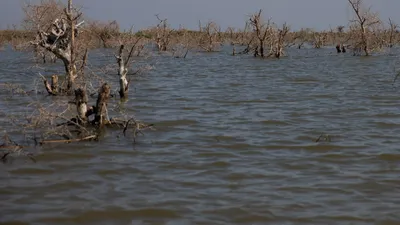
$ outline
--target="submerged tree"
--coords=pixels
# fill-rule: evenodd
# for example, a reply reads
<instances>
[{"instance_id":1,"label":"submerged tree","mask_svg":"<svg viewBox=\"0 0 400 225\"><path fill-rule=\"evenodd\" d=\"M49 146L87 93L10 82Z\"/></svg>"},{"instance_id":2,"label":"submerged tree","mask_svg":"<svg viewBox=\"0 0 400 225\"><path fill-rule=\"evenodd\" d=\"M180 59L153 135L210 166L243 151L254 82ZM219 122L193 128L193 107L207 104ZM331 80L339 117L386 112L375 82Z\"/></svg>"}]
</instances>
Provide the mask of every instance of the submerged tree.
<instances>
[{"instance_id":1,"label":"submerged tree","mask_svg":"<svg viewBox=\"0 0 400 225\"><path fill-rule=\"evenodd\" d=\"M328 34L325 32L314 32L313 35L314 41L313 39L313 44L314 48L319 49L326 45L325 44L327 39Z\"/></svg>"},{"instance_id":2,"label":"submerged tree","mask_svg":"<svg viewBox=\"0 0 400 225\"><path fill-rule=\"evenodd\" d=\"M156 34L155 35L155 41L157 46L157 50L160 51L165 51L169 50L170 45L171 37L173 31L169 26L167 22L167 19L160 19L159 15L156 15L157 18L159 22L156 27L155 30Z\"/></svg>"},{"instance_id":3,"label":"submerged tree","mask_svg":"<svg viewBox=\"0 0 400 225\"><path fill-rule=\"evenodd\" d=\"M262 19L262 10L259 11L259 12L251 16L250 21L250 25L251 25L253 29L254 35L258 42L257 42L253 48L254 48L254 54L253 54L255 57L260 56L264 59L264 50L268 41L269 41L270 36L271 32L271 28L270 19L266 24Z\"/></svg>"},{"instance_id":4,"label":"submerged tree","mask_svg":"<svg viewBox=\"0 0 400 225\"><path fill-rule=\"evenodd\" d=\"M370 9L365 9L363 4L363 0L348 0L349 3L355 15L355 19L350 21L350 31L352 38L353 42L353 50L355 54L359 55L363 52L365 56L369 56L372 52L380 48L381 46L378 39L379 39L378 35L380 26L383 25L377 14L370 11Z\"/></svg>"},{"instance_id":5,"label":"submerged tree","mask_svg":"<svg viewBox=\"0 0 400 225\"><path fill-rule=\"evenodd\" d=\"M211 21L207 23L203 26L199 20L199 28L200 36L198 46L202 49L207 52L213 52L218 50L218 48L221 44L221 28L216 23Z\"/></svg>"},{"instance_id":6,"label":"submerged tree","mask_svg":"<svg viewBox=\"0 0 400 225\"><path fill-rule=\"evenodd\" d=\"M398 27L398 25L393 22L391 18L389 18L389 23L388 21L389 26L388 35L387 40L388 38L388 47L391 48L399 41L397 40L396 39L396 35Z\"/></svg>"},{"instance_id":7,"label":"submerged tree","mask_svg":"<svg viewBox=\"0 0 400 225\"><path fill-rule=\"evenodd\" d=\"M279 58L284 55L284 49L286 45L287 40L287 36L289 32L289 27L285 22L280 28L269 19L267 22L264 22L262 18L262 9L257 13L252 15L249 20L250 24L253 29L252 37L249 44L247 49L245 49L245 52L249 52L249 48L252 48L254 57L260 56L261 58L268 57L274 57ZM265 53L268 51L268 54Z\"/></svg>"},{"instance_id":8,"label":"submerged tree","mask_svg":"<svg viewBox=\"0 0 400 225\"><path fill-rule=\"evenodd\" d=\"M271 47L270 50L270 56L274 56L277 58L279 58L284 55L285 39L290 29L286 23L285 22L282 26L282 28L277 28L273 30L272 41Z\"/></svg>"},{"instance_id":9,"label":"submerged tree","mask_svg":"<svg viewBox=\"0 0 400 225\"><path fill-rule=\"evenodd\" d=\"M66 85L59 91L52 90L52 93L65 93L72 94L75 86L75 80L78 76L76 62L77 55L81 51L77 51L76 38L78 37L79 31L84 21L79 22L82 14L74 9L72 5L72 0L68 0L68 6L62 10L62 5L53 1L45 1L38 5L29 5L25 8L26 16L25 23L37 32L36 40L32 42L33 45L41 47L52 53L63 62L66 74ZM54 11L59 12L46 19L52 19L53 22L48 26L49 21L40 19L49 13Z\"/></svg>"},{"instance_id":10,"label":"submerged tree","mask_svg":"<svg viewBox=\"0 0 400 225\"><path fill-rule=\"evenodd\" d=\"M120 28L118 23L114 20L107 23L104 23L97 21L88 22L87 29L89 32L91 37L95 37L95 40L97 40L100 42L100 46L99 44L96 45L106 48L114 47L115 43L113 42L120 34Z\"/></svg>"}]
</instances>

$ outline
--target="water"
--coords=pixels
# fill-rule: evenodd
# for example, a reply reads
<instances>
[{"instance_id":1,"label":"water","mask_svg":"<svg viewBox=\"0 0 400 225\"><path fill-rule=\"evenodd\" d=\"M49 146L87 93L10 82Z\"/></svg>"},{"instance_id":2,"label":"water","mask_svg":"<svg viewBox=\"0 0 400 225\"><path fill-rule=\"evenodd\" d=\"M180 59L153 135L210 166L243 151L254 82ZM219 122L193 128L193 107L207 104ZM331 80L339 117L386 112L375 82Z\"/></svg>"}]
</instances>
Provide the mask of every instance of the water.
<instances>
[{"instance_id":1,"label":"water","mask_svg":"<svg viewBox=\"0 0 400 225\"><path fill-rule=\"evenodd\" d=\"M279 60L261 60L246 56L231 57L228 49L222 53L190 55L187 59L158 56L136 62L149 64L154 68L146 76L135 80L130 99L125 106L127 112L146 122L156 124L157 131L147 131L134 146L130 138L116 138L116 133L110 133L101 143L67 144L39 148L36 164L22 159L11 164L0 165L0 199L1 205L0 222L7 224L194 224L255 224L319 224L364 225L368 224L391 225L400 223L400 166L399 139L400 127L399 106L399 84L393 84L395 56L356 57L336 54L333 49L309 50L291 50L289 57ZM3 80L32 84L38 72L47 73L63 69L58 65L26 69L33 65L26 53L0 52L0 73ZM110 52L99 51L92 54L91 64L115 63ZM12 104L21 111L28 100L20 98ZM330 140L315 141L321 134L330 136ZM13 130L12 126L4 124L2 129Z\"/></svg>"}]
</instances>

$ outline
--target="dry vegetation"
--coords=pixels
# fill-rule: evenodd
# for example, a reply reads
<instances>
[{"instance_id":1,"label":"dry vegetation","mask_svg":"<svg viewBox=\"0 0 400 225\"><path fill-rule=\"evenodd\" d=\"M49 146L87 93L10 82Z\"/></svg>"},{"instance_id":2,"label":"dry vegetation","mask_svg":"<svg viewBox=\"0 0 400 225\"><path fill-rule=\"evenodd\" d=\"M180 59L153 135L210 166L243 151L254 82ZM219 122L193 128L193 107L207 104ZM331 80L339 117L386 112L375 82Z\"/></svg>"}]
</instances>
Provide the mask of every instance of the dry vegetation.
<instances>
[{"instance_id":1,"label":"dry vegetation","mask_svg":"<svg viewBox=\"0 0 400 225\"><path fill-rule=\"evenodd\" d=\"M247 54L262 58L283 58L286 54L284 49L292 47L300 49L308 46L317 49L336 46L337 53L345 53L347 48L352 54L368 56L383 49L395 47L400 41L400 37L397 24L390 19L386 22L381 21L379 17L364 5L362 0L348 0L349 6L354 12L354 17L347 26L341 26L325 31L316 32L311 29L303 29L291 32L289 24L278 25L270 19L264 20L261 10L250 16L241 30L231 27L223 31L217 23L210 21L205 23L199 21L199 30L193 31L184 28L172 29L167 19L156 15L155 26L147 29L135 32L133 27L127 31L121 31L119 24L115 21L104 22L94 21L84 18L79 8L73 7L71 0L65 5L55 0L43 0L37 5L26 4L23 8L25 15L22 26L23 30L12 29L0 31L0 49L8 44L15 50L33 52L37 62L46 63L58 61L63 62L65 74L46 76L38 75L44 84L43 91L34 91L39 94L47 94L55 97L49 102L31 101L32 113L25 117L11 120L14 125L24 128L24 132L37 144L98 140L103 127L118 127L124 134L131 129L135 138L141 131L153 127L137 121L133 116L126 115L114 109L115 118L109 118L110 103L117 95L107 80L92 69L88 63L91 50L97 48L114 49L116 61L110 63L116 67L109 66L118 76L118 93L121 100L128 98L132 77L146 70L139 68L132 70L131 65L133 57L145 57L149 52L168 53L177 58L186 58L189 52L218 52L226 44L232 45L232 55ZM1 148L5 152L2 158L3 162L10 153L21 153L24 147L12 141L7 135ZM3 84L3 89L29 97L33 92L27 92L12 84ZM65 97L72 99L66 101ZM93 104L88 103L93 99Z\"/></svg>"},{"instance_id":2,"label":"dry vegetation","mask_svg":"<svg viewBox=\"0 0 400 225\"><path fill-rule=\"evenodd\" d=\"M190 51L200 51L213 52L220 51L223 44L230 44L235 48L234 52L236 56L236 48L244 46L245 50L238 53L251 53L262 58L273 57L281 58L284 54L284 49L288 47L302 48L308 46L316 49L338 45L347 47L356 55L368 55L388 47L396 46L400 42L400 37L397 24L389 18L385 23L360 0L348 0L349 7L353 12L353 16L348 25L317 32L311 29L302 29L298 31L291 31L288 24L276 25L271 19L264 21L261 10L249 17L243 29L238 29L231 27L223 31L216 22L210 21L206 23L199 21L199 29L195 31L188 30L182 27L178 29L172 29L167 18L162 18L158 15L155 16L155 26L134 33L133 27L127 31L121 31L119 24L115 21L103 22L86 20L79 32L79 44L88 49L101 48L119 48L121 43L130 44L136 43L137 39L142 38L136 45L144 51L152 51L152 46L155 46L155 50L161 52L171 52L173 56L182 57ZM55 0L42 0L40 5L25 5L24 9L26 16L23 23L23 31L14 29L0 31L0 45L10 44L14 49L31 51L32 46L28 44L39 30L45 31L52 27L55 20L61 15L67 19L67 14L64 13L64 6ZM51 53L42 49L36 49L36 55L44 61L51 61L44 58L54 59ZM79 53L83 54L81 49L77 49ZM81 18L73 18L77 20Z\"/></svg>"}]
</instances>

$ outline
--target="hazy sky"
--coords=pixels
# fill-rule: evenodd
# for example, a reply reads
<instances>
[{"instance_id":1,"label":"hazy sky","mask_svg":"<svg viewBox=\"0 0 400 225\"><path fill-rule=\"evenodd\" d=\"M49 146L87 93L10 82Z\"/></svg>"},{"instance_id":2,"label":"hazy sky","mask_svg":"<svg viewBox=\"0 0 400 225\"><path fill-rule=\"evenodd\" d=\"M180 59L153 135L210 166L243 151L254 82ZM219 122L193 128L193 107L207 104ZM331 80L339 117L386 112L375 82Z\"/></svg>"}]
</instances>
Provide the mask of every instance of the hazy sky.
<instances>
[{"instance_id":1,"label":"hazy sky","mask_svg":"<svg viewBox=\"0 0 400 225\"><path fill-rule=\"evenodd\" d=\"M314 28L318 30L325 29L329 29L329 26L346 25L348 20L352 15L347 0L74 0L74 3L84 6L83 10L87 17L93 19L106 21L113 20L117 20L122 28L128 28L133 24L136 30L156 24L157 20L154 15L158 14L163 18L168 18L169 23L176 29L181 25L196 30L199 20L206 22L212 19L224 28L229 26L242 27L250 14L263 9L264 18L271 17L277 23L287 22L291 25L292 29L298 29L304 27ZM0 29L7 28L7 25L20 24L23 14L21 7L24 1L39 2L39 0L0 0ZM400 0L365 0L365 3L371 6L373 10L379 12L381 19L386 21L390 16L396 23L400 23Z\"/></svg>"}]
</instances>

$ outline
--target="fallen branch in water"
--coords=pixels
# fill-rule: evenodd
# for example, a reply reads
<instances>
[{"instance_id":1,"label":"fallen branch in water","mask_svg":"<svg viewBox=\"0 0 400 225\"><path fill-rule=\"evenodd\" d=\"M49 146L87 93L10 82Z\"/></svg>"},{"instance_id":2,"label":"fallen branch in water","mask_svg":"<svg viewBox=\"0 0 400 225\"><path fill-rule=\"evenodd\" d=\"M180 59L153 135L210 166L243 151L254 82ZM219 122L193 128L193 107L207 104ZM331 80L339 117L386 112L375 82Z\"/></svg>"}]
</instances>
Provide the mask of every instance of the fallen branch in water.
<instances>
[{"instance_id":1,"label":"fallen branch in water","mask_svg":"<svg viewBox=\"0 0 400 225\"><path fill-rule=\"evenodd\" d=\"M50 130L50 134L52 137L47 138L48 140L37 141L41 145L51 143L67 143L84 141L88 141L99 138L99 128L115 128L123 130L124 136L129 128L133 128L134 143L136 143L136 138L139 133L143 135L142 131L148 129L152 129L154 125L152 124L148 125L133 119L123 119L109 118L107 107L111 88L106 82L99 88L98 97L95 105L89 107L87 95L85 89L81 88L75 90L75 99L68 103L76 105L77 116L70 119L60 114L56 114L50 113L43 109L39 109L40 117L57 119L64 121L61 123L55 123L55 130ZM63 137L60 139L55 137Z\"/></svg>"},{"instance_id":2,"label":"fallen branch in water","mask_svg":"<svg viewBox=\"0 0 400 225\"><path fill-rule=\"evenodd\" d=\"M92 135L85 137L76 139L72 139L58 140L46 140L38 142L41 144L39 145L41 145L53 143L67 143L78 142L82 141L95 140L97 137L97 135Z\"/></svg>"},{"instance_id":3,"label":"fallen branch in water","mask_svg":"<svg viewBox=\"0 0 400 225\"><path fill-rule=\"evenodd\" d=\"M147 129L155 130L154 129L154 124L151 124L147 125L136 120L137 119L132 118L125 122L125 123L123 131L124 136L126 136L126 132L129 127L130 124L134 125L133 126L133 142L136 143L136 138L138 134L140 134L144 135L145 134L141 131Z\"/></svg>"}]
</instances>

